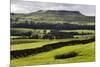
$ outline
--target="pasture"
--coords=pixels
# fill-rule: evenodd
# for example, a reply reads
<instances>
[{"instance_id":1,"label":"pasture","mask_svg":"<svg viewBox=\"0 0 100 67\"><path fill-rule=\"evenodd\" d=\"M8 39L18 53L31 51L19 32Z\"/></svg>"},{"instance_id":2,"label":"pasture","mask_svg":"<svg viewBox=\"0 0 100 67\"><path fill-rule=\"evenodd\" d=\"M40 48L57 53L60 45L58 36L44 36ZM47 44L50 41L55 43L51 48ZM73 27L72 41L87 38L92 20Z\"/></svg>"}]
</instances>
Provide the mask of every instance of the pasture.
<instances>
[{"instance_id":1,"label":"pasture","mask_svg":"<svg viewBox=\"0 0 100 67\"><path fill-rule=\"evenodd\" d=\"M27 39L27 41L23 39L22 41L21 40L16 40L16 42L14 41L14 44L11 45L11 51L13 51L13 50L23 50L23 49L37 48L37 47L40 47L45 45L52 44L52 43L63 42L63 41L68 41L68 40L65 40L63 39L63 40L43 40L43 39L42 40L31 40L31 39ZM22 41L24 42L27 42L27 43L22 43ZM21 42L21 44L18 44L19 42ZM28 43L30 41L31 43ZM15 44L17 42L17 44ZM28 41L28 40L30 40ZM34 42L35 41L35 42Z\"/></svg>"},{"instance_id":2,"label":"pasture","mask_svg":"<svg viewBox=\"0 0 100 67\"><path fill-rule=\"evenodd\" d=\"M76 62L74 63L79 62L90 62L95 61L95 42L90 42L92 43L82 44L75 44L77 45L66 46L52 50L51 50L47 52L43 52L35 55L31 55L26 57L23 57L16 59L11 60L11 64L13 64L10 66L15 66L26 65L30 65L45 64L51 64L66 63L72 63ZM70 53L71 52L75 52L78 54L74 57L62 59L58 59L54 58L58 55L60 55Z\"/></svg>"},{"instance_id":3,"label":"pasture","mask_svg":"<svg viewBox=\"0 0 100 67\"><path fill-rule=\"evenodd\" d=\"M44 29L39 29L23 28L11 28L11 32L13 35L11 37L11 66L23 66L30 65L47 64L58 64L69 63L86 62L91 62L95 61L95 31L93 30L60 30ZM52 38L48 37L44 38L43 37L49 35L54 36L56 36ZM38 37L37 38L34 36L38 35ZM26 35L27 33L31 35ZM42 35L42 39L40 36L40 35ZM56 38L59 36L60 36L60 38ZM93 39L93 40L90 39L94 38ZM63 33L58 33L61 32ZM29 33L30 32L32 33ZM55 35L56 34L58 35ZM61 35L62 34L64 35ZM65 38L62 38L63 37Z\"/></svg>"},{"instance_id":4,"label":"pasture","mask_svg":"<svg viewBox=\"0 0 100 67\"><path fill-rule=\"evenodd\" d=\"M81 11L77 11L57 10L39 10L39 11L28 13L27 14L21 13L11 13L11 19L10 17L11 23L11 27L10 31L11 35L10 39L11 39L10 55L11 61L11 65L12 67L33 65L52 64L58 64L69 63L88 62L94 62L95 60L95 16L87 16L80 12Z\"/></svg>"}]
</instances>

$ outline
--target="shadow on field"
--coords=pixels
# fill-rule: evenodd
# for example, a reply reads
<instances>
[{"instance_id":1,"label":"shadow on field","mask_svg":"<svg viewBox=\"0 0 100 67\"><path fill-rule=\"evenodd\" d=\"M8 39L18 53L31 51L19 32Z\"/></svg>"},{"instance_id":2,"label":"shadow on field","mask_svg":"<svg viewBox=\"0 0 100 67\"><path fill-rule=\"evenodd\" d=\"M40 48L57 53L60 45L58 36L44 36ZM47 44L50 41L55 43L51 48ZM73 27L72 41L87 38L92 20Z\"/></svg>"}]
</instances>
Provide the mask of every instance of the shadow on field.
<instances>
[{"instance_id":1,"label":"shadow on field","mask_svg":"<svg viewBox=\"0 0 100 67\"><path fill-rule=\"evenodd\" d=\"M37 48L29 49L19 50L11 51L11 59L25 57L31 55L35 55L41 52L45 52L55 49L66 46L70 45L68 46L78 44L84 44L89 43L95 41L95 38L90 38L92 39L84 40L74 40L65 42L61 42L52 44L45 45L41 47ZM59 58L59 57L58 56L58 58Z\"/></svg>"}]
</instances>

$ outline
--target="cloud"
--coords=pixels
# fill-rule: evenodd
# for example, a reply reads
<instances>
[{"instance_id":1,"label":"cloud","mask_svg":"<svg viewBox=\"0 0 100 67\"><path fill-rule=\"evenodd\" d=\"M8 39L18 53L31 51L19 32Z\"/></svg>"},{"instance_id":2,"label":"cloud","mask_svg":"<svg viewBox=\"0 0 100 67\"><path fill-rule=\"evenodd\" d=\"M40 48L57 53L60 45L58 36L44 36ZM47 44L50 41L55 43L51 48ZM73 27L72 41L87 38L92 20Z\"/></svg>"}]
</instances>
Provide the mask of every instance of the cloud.
<instances>
[{"instance_id":1,"label":"cloud","mask_svg":"<svg viewBox=\"0 0 100 67\"><path fill-rule=\"evenodd\" d=\"M95 14L95 6L93 5L86 5L74 4L70 4L58 3L54 3L44 2L30 1L16 0L11 0L11 12L18 13L27 13L36 11L41 10L66 10L75 11L79 11L83 14L91 16L94 16Z\"/></svg>"}]
</instances>

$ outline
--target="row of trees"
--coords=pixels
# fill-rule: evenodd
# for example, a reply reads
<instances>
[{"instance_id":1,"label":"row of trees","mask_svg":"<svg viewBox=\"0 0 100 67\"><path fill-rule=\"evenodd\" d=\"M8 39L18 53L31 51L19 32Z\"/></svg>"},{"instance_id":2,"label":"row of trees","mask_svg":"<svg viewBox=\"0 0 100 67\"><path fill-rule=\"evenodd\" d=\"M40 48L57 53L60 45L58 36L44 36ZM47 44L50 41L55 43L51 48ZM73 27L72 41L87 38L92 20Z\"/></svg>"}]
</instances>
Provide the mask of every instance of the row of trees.
<instances>
[{"instance_id":1,"label":"row of trees","mask_svg":"<svg viewBox=\"0 0 100 67\"><path fill-rule=\"evenodd\" d=\"M73 38L75 34L76 35L91 35L93 33L87 33L81 32L83 33L73 32L61 32L58 30L51 30L51 31L47 33L46 29L45 31L44 29L43 33L38 33L30 31L26 32L18 31L11 31L11 35L14 36L23 36L21 37L26 38L39 39L60 39Z\"/></svg>"},{"instance_id":2,"label":"row of trees","mask_svg":"<svg viewBox=\"0 0 100 67\"><path fill-rule=\"evenodd\" d=\"M45 23L20 23L16 24L17 23L11 25L12 28L27 28L40 29L55 29L62 30L66 30L79 29L77 30L81 29L85 29L94 30L95 29L95 25L85 25L71 24L67 24L69 23L63 24L59 24Z\"/></svg>"}]
</instances>

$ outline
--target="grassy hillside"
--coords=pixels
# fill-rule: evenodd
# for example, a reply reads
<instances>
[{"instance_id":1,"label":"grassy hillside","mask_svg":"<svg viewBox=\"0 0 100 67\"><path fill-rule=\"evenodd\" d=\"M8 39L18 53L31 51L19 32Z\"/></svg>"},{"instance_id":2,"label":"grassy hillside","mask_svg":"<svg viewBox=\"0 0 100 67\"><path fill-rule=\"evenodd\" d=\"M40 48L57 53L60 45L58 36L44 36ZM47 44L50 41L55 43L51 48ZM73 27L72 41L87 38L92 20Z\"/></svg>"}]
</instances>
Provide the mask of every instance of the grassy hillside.
<instances>
[{"instance_id":1,"label":"grassy hillside","mask_svg":"<svg viewBox=\"0 0 100 67\"><path fill-rule=\"evenodd\" d=\"M11 21L11 27L16 28L25 28L40 29L59 29L63 30L61 29L66 30L66 29L68 30L75 29L79 30L77 29L83 29L87 30L85 29L94 30L95 28L95 17L93 16L86 16L81 14L80 12L76 11L59 11L53 10L43 11L41 10L39 11L26 14L17 14L11 13L11 19L10 17Z\"/></svg>"},{"instance_id":2,"label":"grassy hillside","mask_svg":"<svg viewBox=\"0 0 100 67\"><path fill-rule=\"evenodd\" d=\"M84 44L80 44L69 46L62 47L48 52L39 53L39 54L32 56L31 54L30 56L17 59L11 60L11 64L12 66L15 65L13 66L25 65L29 65L44 64L49 64L64 63L69 63L84 62L88 62L95 61L95 44L93 41L92 43ZM66 54L64 53L68 54L70 52L76 52L78 55L74 57L63 59L55 59L55 56L63 54Z\"/></svg>"},{"instance_id":3,"label":"grassy hillside","mask_svg":"<svg viewBox=\"0 0 100 67\"><path fill-rule=\"evenodd\" d=\"M19 41L20 40L16 40L14 42L14 46L12 43L11 50L11 51L16 50L31 49L32 48L42 47L42 46L54 43L60 42L69 41L70 39L65 40L67 39L63 40L65 39L61 40L36 40L32 39L34 40L26 39L27 40L24 39L22 40L21 39L19 43ZM33 41L30 43L28 43L29 41ZM25 41L24 42L22 45L22 41ZM38 41L36 42L34 44L34 41ZM21 41L21 44L17 44L20 43ZM16 41L17 43L15 43ZM25 42L26 42L26 43L25 44Z\"/></svg>"},{"instance_id":4,"label":"grassy hillside","mask_svg":"<svg viewBox=\"0 0 100 67\"><path fill-rule=\"evenodd\" d=\"M18 14L14 13L16 14L12 13L11 14L11 23L17 23L15 24L22 23L26 23L27 22L32 23L30 22L35 23L39 23L43 22L48 23L71 23L72 22L77 23L78 21L79 24L83 24L92 23L90 22L94 23L95 19L95 17L93 16L86 16L81 14L80 12L76 11L66 11L62 10L64 11L61 11L57 10L59 11L54 10L50 10L46 11L41 10L39 11L26 14Z\"/></svg>"},{"instance_id":5,"label":"grassy hillside","mask_svg":"<svg viewBox=\"0 0 100 67\"><path fill-rule=\"evenodd\" d=\"M41 10L39 11L26 14L12 13L11 14L11 51L11 66L29 65L46 64L58 64L69 63L86 62L91 62L95 61L95 17L93 16L86 16L77 11L68 11L60 10L62 11L51 10L45 11Z\"/></svg>"}]
</instances>

